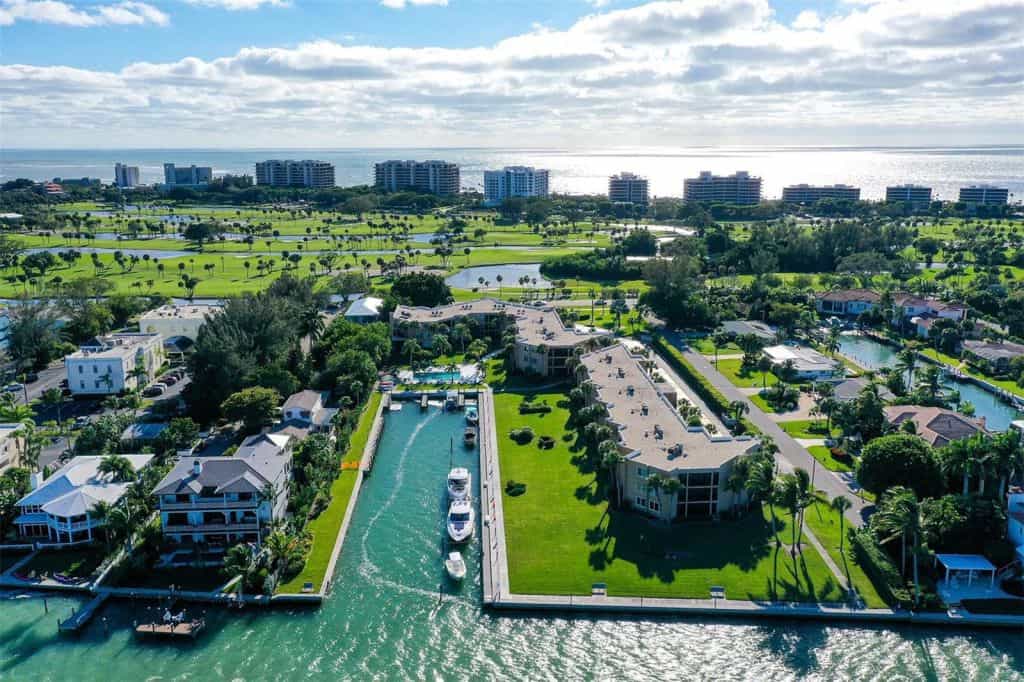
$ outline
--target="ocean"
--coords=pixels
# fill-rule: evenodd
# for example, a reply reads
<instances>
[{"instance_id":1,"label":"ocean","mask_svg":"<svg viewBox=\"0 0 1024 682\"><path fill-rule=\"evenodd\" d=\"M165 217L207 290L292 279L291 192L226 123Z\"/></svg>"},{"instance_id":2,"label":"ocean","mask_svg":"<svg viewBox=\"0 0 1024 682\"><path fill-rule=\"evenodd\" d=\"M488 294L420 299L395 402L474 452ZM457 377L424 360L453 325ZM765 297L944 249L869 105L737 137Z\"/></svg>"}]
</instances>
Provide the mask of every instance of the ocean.
<instances>
[{"instance_id":1,"label":"ocean","mask_svg":"<svg viewBox=\"0 0 1024 682\"><path fill-rule=\"evenodd\" d=\"M962 147L725 147L577 149L471 148L257 149L186 149L60 150L0 149L0 181L23 177L39 181L58 177L77 178L86 176L112 182L114 163L121 162L139 166L142 183L162 182L162 163L212 165L215 174L253 174L255 162L273 158L318 158L336 164L336 184L347 186L372 182L373 163L390 159L445 159L461 165L463 187L482 188L483 170L510 165L530 165L550 169L552 191L574 194L605 193L608 175L627 170L648 177L655 196L682 196L683 179L705 170L725 174L744 169L763 178L765 198L778 198L785 185L846 183L862 188L862 199L883 199L886 186L911 182L931 186L937 199L956 200L960 186L985 183L1008 187L1015 202L1024 198L1024 145Z\"/></svg>"}]
</instances>

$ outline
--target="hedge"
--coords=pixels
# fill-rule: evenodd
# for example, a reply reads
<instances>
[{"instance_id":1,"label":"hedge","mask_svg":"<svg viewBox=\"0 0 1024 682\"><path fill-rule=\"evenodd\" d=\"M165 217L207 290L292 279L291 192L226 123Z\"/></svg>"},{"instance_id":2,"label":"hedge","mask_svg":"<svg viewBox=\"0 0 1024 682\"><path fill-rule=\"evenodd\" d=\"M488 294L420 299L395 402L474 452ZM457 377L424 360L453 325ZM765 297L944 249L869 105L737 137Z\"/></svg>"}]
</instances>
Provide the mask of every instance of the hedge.
<instances>
[{"instance_id":1,"label":"hedge","mask_svg":"<svg viewBox=\"0 0 1024 682\"><path fill-rule=\"evenodd\" d=\"M652 345L661 355L681 376L690 388L713 410L720 416L729 415L729 409L730 401L687 361L679 350L659 336L655 336ZM759 429L746 419L741 419L740 423L743 428L744 433L755 435L760 433Z\"/></svg>"},{"instance_id":2,"label":"hedge","mask_svg":"<svg viewBox=\"0 0 1024 682\"><path fill-rule=\"evenodd\" d=\"M904 581L898 569L883 550L879 547L870 531L864 528L858 529L851 528L848 533L849 543L855 559L871 580L882 598L889 604L897 602L906 607L913 603L913 595L906 589Z\"/></svg>"}]
</instances>

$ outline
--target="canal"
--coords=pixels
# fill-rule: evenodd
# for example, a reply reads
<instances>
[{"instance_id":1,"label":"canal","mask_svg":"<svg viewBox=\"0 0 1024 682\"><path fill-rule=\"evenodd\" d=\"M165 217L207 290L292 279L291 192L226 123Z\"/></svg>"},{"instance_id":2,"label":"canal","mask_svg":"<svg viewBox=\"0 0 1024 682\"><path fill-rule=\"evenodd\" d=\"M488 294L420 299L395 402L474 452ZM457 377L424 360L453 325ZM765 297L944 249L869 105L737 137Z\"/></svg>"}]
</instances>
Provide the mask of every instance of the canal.
<instances>
[{"instance_id":1,"label":"canal","mask_svg":"<svg viewBox=\"0 0 1024 682\"><path fill-rule=\"evenodd\" d=\"M1001 400L994 394L972 383L958 381L944 376L942 383L948 389L958 391L963 402L970 402L975 408L976 417L985 417L987 427L994 431L1003 431L1008 429L1012 421L1020 418L1020 413L1010 405ZM895 366L898 360L896 348L860 334L842 334L840 338L840 352L865 369L874 370ZM919 361L919 367L926 363Z\"/></svg>"},{"instance_id":2,"label":"canal","mask_svg":"<svg viewBox=\"0 0 1024 682\"><path fill-rule=\"evenodd\" d=\"M98 617L78 639L57 636L56 619L78 601L50 596L46 615L41 599L11 596L0 602L0 679L5 680L427 680L512 680L789 679L1024 679L1024 645L1018 632L972 632L931 629L830 626L820 623L670 618L565 617L557 615L497 615L482 611L477 539L467 552L470 574L460 589L446 584L440 559L445 501L444 485L454 436L454 463L470 467L477 481L477 452L463 449L459 439L464 423L461 415L409 406L388 415L375 468L362 491L336 575L334 588L321 609L209 611L210 628L193 644L137 643L127 630L132 620L146 612L127 603L111 604L99 615L107 617L109 634Z\"/></svg>"}]
</instances>

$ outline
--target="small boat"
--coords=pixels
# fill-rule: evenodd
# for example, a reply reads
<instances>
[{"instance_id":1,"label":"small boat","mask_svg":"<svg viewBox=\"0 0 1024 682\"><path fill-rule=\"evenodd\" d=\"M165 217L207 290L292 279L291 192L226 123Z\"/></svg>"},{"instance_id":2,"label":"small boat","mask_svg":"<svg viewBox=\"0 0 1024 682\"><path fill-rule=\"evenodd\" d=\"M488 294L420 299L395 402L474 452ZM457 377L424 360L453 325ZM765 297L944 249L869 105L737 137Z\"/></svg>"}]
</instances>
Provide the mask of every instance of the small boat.
<instances>
[{"instance_id":1,"label":"small boat","mask_svg":"<svg viewBox=\"0 0 1024 682\"><path fill-rule=\"evenodd\" d=\"M453 501L458 500L466 500L470 498L471 479L471 475L467 468L457 467L451 470L448 476L447 483L447 487L449 499Z\"/></svg>"},{"instance_id":2,"label":"small boat","mask_svg":"<svg viewBox=\"0 0 1024 682\"><path fill-rule=\"evenodd\" d=\"M451 503L446 520L447 531L450 539L456 543L466 542L473 536L475 525L475 513L471 502L467 500L458 500Z\"/></svg>"},{"instance_id":3,"label":"small boat","mask_svg":"<svg viewBox=\"0 0 1024 682\"><path fill-rule=\"evenodd\" d=\"M449 576L452 580L459 581L463 580L467 571L466 565L461 553L457 551L449 552L447 559L444 562L445 568Z\"/></svg>"},{"instance_id":4,"label":"small boat","mask_svg":"<svg viewBox=\"0 0 1024 682\"><path fill-rule=\"evenodd\" d=\"M475 405L471 405L466 407L465 414L465 418L467 423L474 426L478 424L479 419L478 410Z\"/></svg>"},{"instance_id":5,"label":"small boat","mask_svg":"<svg viewBox=\"0 0 1024 682\"><path fill-rule=\"evenodd\" d=\"M476 440L477 436L476 429L472 427L467 427L464 432L464 445L471 448L476 445Z\"/></svg>"}]
</instances>

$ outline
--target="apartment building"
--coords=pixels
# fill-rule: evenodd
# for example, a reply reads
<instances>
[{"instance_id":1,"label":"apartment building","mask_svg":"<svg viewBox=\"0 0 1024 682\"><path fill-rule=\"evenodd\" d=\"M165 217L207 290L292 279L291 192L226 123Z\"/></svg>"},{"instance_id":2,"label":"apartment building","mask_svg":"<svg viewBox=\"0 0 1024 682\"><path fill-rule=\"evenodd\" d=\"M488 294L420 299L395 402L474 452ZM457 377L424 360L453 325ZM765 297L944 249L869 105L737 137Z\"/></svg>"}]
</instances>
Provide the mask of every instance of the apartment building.
<instances>
[{"instance_id":1,"label":"apartment building","mask_svg":"<svg viewBox=\"0 0 1024 682\"><path fill-rule=\"evenodd\" d=\"M199 330L209 317L219 314L223 309L222 305L212 304L167 304L142 314L139 320L139 328L141 332L149 334L158 334L166 341L178 337L184 337L195 343L198 336Z\"/></svg>"},{"instance_id":2,"label":"apartment building","mask_svg":"<svg viewBox=\"0 0 1024 682\"><path fill-rule=\"evenodd\" d=\"M157 497L164 543L173 548L202 544L211 552L222 551L240 542L261 543L273 523L284 519L288 501L288 482L291 476L293 440L289 435L263 433L247 437L232 457L182 458L151 492Z\"/></svg>"},{"instance_id":3,"label":"apartment building","mask_svg":"<svg viewBox=\"0 0 1024 682\"><path fill-rule=\"evenodd\" d=\"M747 171L738 171L732 175L726 176L713 175L710 171L702 171L697 178L689 178L684 181L684 200L688 202L700 202L734 204L751 205L757 204L761 201L762 181L761 177L751 176Z\"/></svg>"},{"instance_id":4,"label":"apartment building","mask_svg":"<svg viewBox=\"0 0 1024 682\"><path fill-rule=\"evenodd\" d=\"M489 170L484 172L484 185L485 203L489 205L497 205L509 198L516 197L547 197L549 193L549 170L523 166L507 166L500 170Z\"/></svg>"},{"instance_id":5,"label":"apartment building","mask_svg":"<svg viewBox=\"0 0 1024 682\"><path fill-rule=\"evenodd\" d=\"M886 197L885 201L888 203L909 203L915 208L925 208L931 205L932 199L932 188L913 184L904 184L896 186L888 186L886 189Z\"/></svg>"},{"instance_id":6,"label":"apartment building","mask_svg":"<svg viewBox=\"0 0 1024 682\"><path fill-rule=\"evenodd\" d=\"M580 363L585 372L584 382L592 385L591 402L603 404L607 411L606 422L615 429L620 452L624 459L616 472L616 484L622 499L629 507L663 520L698 518L714 518L745 501L745 494L729 491L726 484L733 466L737 460L756 451L761 443L752 437L709 433L703 425L690 426L681 418L676 405L677 397L668 384L656 384L635 356L623 345L617 344L581 355ZM652 485L652 475L679 481L678 490Z\"/></svg>"},{"instance_id":7,"label":"apartment building","mask_svg":"<svg viewBox=\"0 0 1024 682\"><path fill-rule=\"evenodd\" d=\"M856 201L860 200L860 188L842 184L819 186L804 184L783 187L782 200L788 203L813 204L825 199Z\"/></svg>"},{"instance_id":8,"label":"apartment building","mask_svg":"<svg viewBox=\"0 0 1024 682\"><path fill-rule=\"evenodd\" d=\"M456 196L460 190L460 169L457 164L441 160L416 161L412 160L391 160L374 164L374 185L379 189L389 192L410 190L435 194L441 196Z\"/></svg>"},{"instance_id":9,"label":"apartment building","mask_svg":"<svg viewBox=\"0 0 1024 682\"><path fill-rule=\"evenodd\" d=\"M173 163L166 163L163 165L164 171L164 183L167 188L172 189L176 187L194 188L207 186L213 179L212 167L201 167L193 165L186 167L178 167Z\"/></svg>"},{"instance_id":10,"label":"apartment building","mask_svg":"<svg viewBox=\"0 0 1024 682\"><path fill-rule=\"evenodd\" d=\"M80 346L79 350L65 357L66 372L69 390L75 395L113 395L143 387L153 379L165 360L162 335L155 333L118 333L95 338Z\"/></svg>"},{"instance_id":11,"label":"apartment building","mask_svg":"<svg viewBox=\"0 0 1024 682\"><path fill-rule=\"evenodd\" d=\"M538 308L490 299L472 301L433 308L398 306L391 317L392 337L397 343L413 337L424 347L430 348L438 324L450 327L462 318L472 319L483 332L500 336L509 325L516 328L514 364L519 371L546 376L565 374L569 359L576 347L596 344L602 335L565 326L555 309L551 307Z\"/></svg>"},{"instance_id":12,"label":"apartment building","mask_svg":"<svg viewBox=\"0 0 1024 682\"><path fill-rule=\"evenodd\" d=\"M8 469L21 466L21 460L25 450L26 442L26 430L24 424L18 423L0 423L0 475Z\"/></svg>"},{"instance_id":13,"label":"apartment building","mask_svg":"<svg viewBox=\"0 0 1024 682\"><path fill-rule=\"evenodd\" d=\"M648 179L628 172L624 172L609 177L608 192L609 201L616 203L629 203L646 206L649 200L648 185Z\"/></svg>"},{"instance_id":14,"label":"apartment building","mask_svg":"<svg viewBox=\"0 0 1024 682\"><path fill-rule=\"evenodd\" d=\"M124 188L132 188L140 184L140 174L138 166L130 166L120 163L116 163L114 170L114 183L117 187Z\"/></svg>"},{"instance_id":15,"label":"apartment building","mask_svg":"<svg viewBox=\"0 0 1024 682\"><path fill-rule=\"evenodd\" d=\"M968 204L983 205L1007 205L1009 197L1009 190L1005 188L996 187L992 185L972 185L972 186L960 188L959 193L959 202Z\"/></svg>"},{"instance_id":16,"label":"apartment building","mask_svg":"<svg viewBox=\"0 0 1024 682\"><path fill-rule=\"evenodd\" d=\"M256 183L261 186L284 187L328 188L335 186L335 166L325 161L313 160L269 160L256 163L255 168Z\"/></svg>"}]
</instances>

